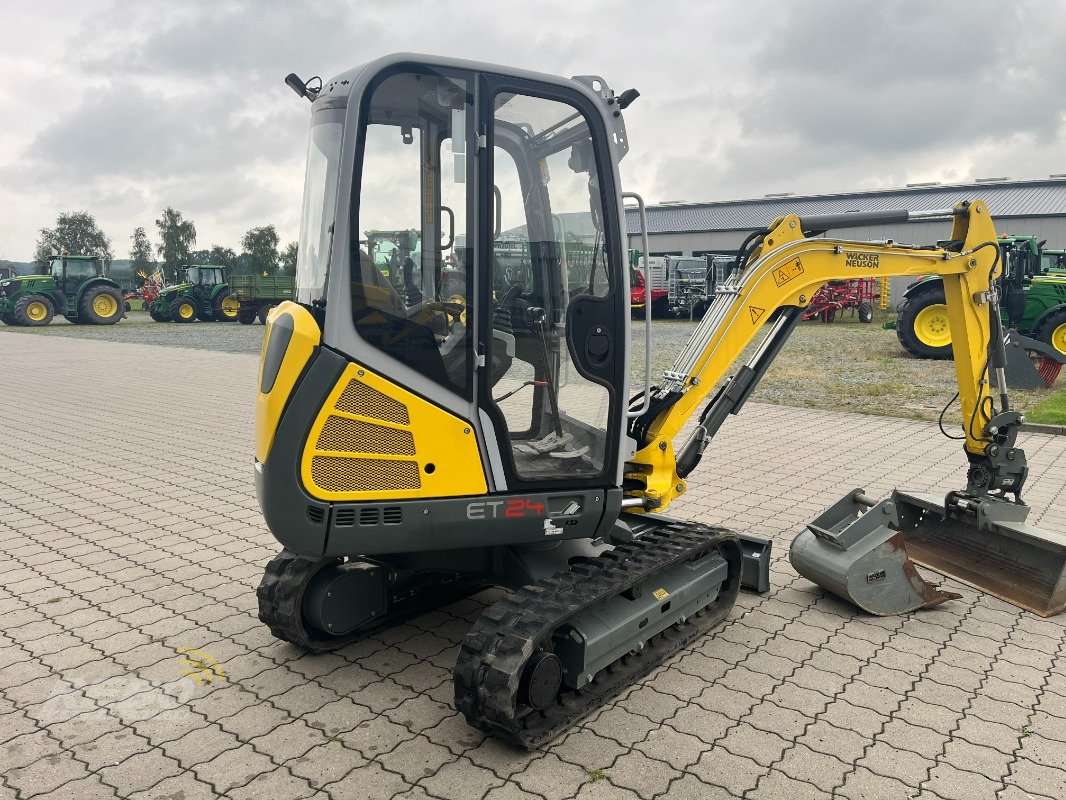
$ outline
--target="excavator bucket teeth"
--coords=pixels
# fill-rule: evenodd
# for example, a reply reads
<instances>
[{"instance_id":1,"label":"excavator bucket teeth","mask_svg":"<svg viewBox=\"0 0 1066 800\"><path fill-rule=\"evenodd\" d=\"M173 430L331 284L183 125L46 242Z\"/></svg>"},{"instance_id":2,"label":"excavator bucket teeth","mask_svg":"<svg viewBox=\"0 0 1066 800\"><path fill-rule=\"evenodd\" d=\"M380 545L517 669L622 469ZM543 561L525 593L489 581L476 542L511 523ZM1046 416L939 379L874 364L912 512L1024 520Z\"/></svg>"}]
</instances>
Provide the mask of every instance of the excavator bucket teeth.
<instances>
[{"instance_id":1,"label":"excavator bucket teeth","mask_svg":"<svg viewBox=\"0 0 1066 800\"><path fill-rule=\"evenodd\" d=\"M812 522L792 541L789 560L799 574L823 588L869 613L880 616L900 614L960 598L958 594L941 590L923 579L910 559L899 526L896 505L891 499L875 503L867 499L860 488L846 496Z\"/></svg>"},{"instance_id":2,"label":"excavator bucket teeth","mask_svg":"<svg viewBox=\"0 0 1066 800\"><path fill-rule=\"evenodd\" d=\"M974 501L951 495L947 497L896 491L894 497L905 520L903 535L907 551L913 561L1041 616L1053 616L1066 610L1066 535L1041 529L1025 522L1029 506L997 500Z\"/></svg>"}]
</instances>

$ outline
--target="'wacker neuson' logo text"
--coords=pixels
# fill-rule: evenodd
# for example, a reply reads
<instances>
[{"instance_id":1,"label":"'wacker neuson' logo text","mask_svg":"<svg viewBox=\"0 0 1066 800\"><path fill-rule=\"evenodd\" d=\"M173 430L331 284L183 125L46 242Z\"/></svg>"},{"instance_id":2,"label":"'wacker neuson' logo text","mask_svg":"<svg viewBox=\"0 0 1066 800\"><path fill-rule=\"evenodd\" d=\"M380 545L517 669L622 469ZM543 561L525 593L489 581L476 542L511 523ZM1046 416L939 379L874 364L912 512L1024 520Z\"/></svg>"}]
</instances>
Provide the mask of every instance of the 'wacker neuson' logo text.
<instances>
[{"instance_id":1,"label":"'wacker neuson' logo text","mask_svg":"<svg viewBox=\"0 0 1066 800\"><path fill-rule=\"evenodd\" d=\"M874 253L846 252L846 267L850 268L867 269L879 269L879 253Z\"/></svg>"}]
</instances>

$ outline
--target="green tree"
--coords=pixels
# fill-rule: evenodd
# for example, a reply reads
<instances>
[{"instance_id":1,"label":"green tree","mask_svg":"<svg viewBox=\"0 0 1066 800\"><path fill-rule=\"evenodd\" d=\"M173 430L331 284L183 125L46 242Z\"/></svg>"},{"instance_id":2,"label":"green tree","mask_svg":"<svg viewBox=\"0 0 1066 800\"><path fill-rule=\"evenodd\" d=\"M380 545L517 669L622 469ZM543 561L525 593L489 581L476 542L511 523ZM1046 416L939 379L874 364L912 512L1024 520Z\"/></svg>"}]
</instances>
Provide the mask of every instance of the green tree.
<instances>
[{"instance_id":1,"label":"green tree","mask_svg":"<svg viewBox=\"0 0 1066 800\"><path fill-rule=\"evenodd\" d=\"M280 274L288 276L295 276L298 252L298 243L294 241L288 244L281 252L279 258L279 270Z\"/></svg>"},{"instance_id":2,"label":"green tree","mask_svg":"<svg viewBox=\"0 0 1066 800\"><path fill-rule=\"evenodd\" d=\"M237 263L238 257L235 251L231 248L218 245L213 245L208 254L208 259L207 263L224 266L228 268L233 269Z\"/></svg>"},{"instance_id":3,"label":"green tree","mask_svg":"<svg viewBox=\"0 0 1066 800\"><path fill-rule=\"evenodd\" d=\"M148 274L153 270L154 264L152 249L144 227L136 227L130 237L131 245L129 254L130 270L135 275L141 272Z\"/></svg>"},{"instance_id":4,"label":"green tree","mask_svg":"<svg viewBox=\"0 0 1066 800\"><path fill-rule=\"evenodd\" d=\"M219 245L214 245L209 249L203 249L190 252L190 263L203 265L206 264L222 266L226 267L232 270L236 265L238 261L238 256L232 248L226 247Z\"/></svg>"},{"instance_id":5,"label":"green tree","mask_svg":"<svg viewBox=\"0 0 1066 800\"><path fill-rule=\"evenodd\" d=\"M276 271L278 264L278 245L280 240L274 225L267 225L250 229L242 239L242 255L248 272L257 274L272 273Z\"/></svg>"},{"instance_id":6,"label":"green tree","mask_svg":"<svg viewBox=\"0 0 1066 800\"><path fill-rule=\"evenodd\" d=\"M190 251L196 240L195 222L183 218L182 213L168 206L162 213L161 218L155 221L161 241L157 248L157 252L162 258L167 279L177 279L181 268L190 261Z\"/></svg>"},{"instance_id":7,"label":"green tree","mask_svg":"<svg viewBox=\"0 0 1066 800\"><path fill-rule=\"evenodd\" d=\"M74 211L59 214L54 228L41 228L35 251L35 263L39 272L44 270L47 266L49 256L59 254L65 250L72 255L95 255L100 259L105 274L108 274L113 257L110 238L100 230L92 214L84 211Z\"/></svg>"}]
</instances>

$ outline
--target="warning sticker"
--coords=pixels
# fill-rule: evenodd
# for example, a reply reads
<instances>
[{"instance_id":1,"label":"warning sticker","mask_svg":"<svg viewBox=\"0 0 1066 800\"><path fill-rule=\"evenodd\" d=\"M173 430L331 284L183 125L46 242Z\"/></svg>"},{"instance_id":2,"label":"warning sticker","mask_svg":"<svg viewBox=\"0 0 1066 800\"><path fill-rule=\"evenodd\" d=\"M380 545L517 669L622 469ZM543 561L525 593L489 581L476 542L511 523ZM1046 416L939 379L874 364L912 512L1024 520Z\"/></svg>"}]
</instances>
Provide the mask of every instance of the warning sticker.
<instances>
[{"instance_id":1,"label":"warning sticker","mask_svg":"<svg viewBox=\"0 0 1066 800\"><path fill-rule=\"evenodd\" d=\"M752 324L758 323L761 318L765 313L765 309L749 305L749 311L751 318Z\"/></svg>"},{"instance_id":2,"label":"warning sticker","mask_svg":"<svg viewBox=\"0 0 1066 800\"><path fill-rule=\"evenodd\" d=\"M652 593L656 600L660 601L664 600L670 596L668 591L663 588L659 588Z\"/></svg>"},{"instance_id":3,"label":"warning sticker","mask_svg":"<svg viewBox=\"0 0 1066 800\"><path fill-rule=\"evenodd\" d=\"M779 288L805 272L801 260L797 258L794 262L780 267L774 270L773 275L776 284Z\"/></svg>"}]
</instances>

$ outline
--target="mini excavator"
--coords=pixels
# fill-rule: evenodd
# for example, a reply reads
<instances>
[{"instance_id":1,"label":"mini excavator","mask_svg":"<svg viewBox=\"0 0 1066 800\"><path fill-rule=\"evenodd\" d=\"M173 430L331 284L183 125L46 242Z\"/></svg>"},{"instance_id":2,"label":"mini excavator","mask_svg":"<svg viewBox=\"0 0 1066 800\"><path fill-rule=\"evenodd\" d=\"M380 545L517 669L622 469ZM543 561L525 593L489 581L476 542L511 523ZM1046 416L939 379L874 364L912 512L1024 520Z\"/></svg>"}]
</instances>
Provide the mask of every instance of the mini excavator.
<instances>
[{"instance_id":1,"label":"mini excavator","mask_svg":"<svg viewBox=\"0 0 1066 800\"><path fill-rule=\"evenodd\" d=\"M1026 458L1016 441L1022 419L1006 395L994 281L1000 270L994 227L984 203L976 199L939 212L953 221L950 242L930 247L819 238L826 230L914 219L907 211L781 217L747 238L736 266L673 367L658 380L632 374L628 276L624 200L632 200L648 251L644 202L620 190L618 164L629 148L622 113L639 92L614 93L600 76L564 78L467 61L400 53L322 81L290 75L285 82L312 105L295 298L272 311L262 349L256 412L255 475L258 498L269 528L284 548L266 567L258 592L260 618L278 638L310 651L331 650L491 585L510 590L477 618L459 649L454 670L455 702L470 724L519 747L537 748L725 619L741 589L768 590L770 543L765 539L663 514L681 494L722 423L740 410L820 286L833 279L936 274L943 276L959 387L968 485L943 497L897 492L879 503L853 490L795 538L791 561L804 576L873 613L895 613L943 602L953 596L923 581L911 558L1047 614L1062 609L1064 538L1025 524ZM415 231L421 249L404 253L402 268L382 270L370 253L376 231ZM651 327L644 321L644 352L650 364Z\"/></svg>"}]
</instances>

